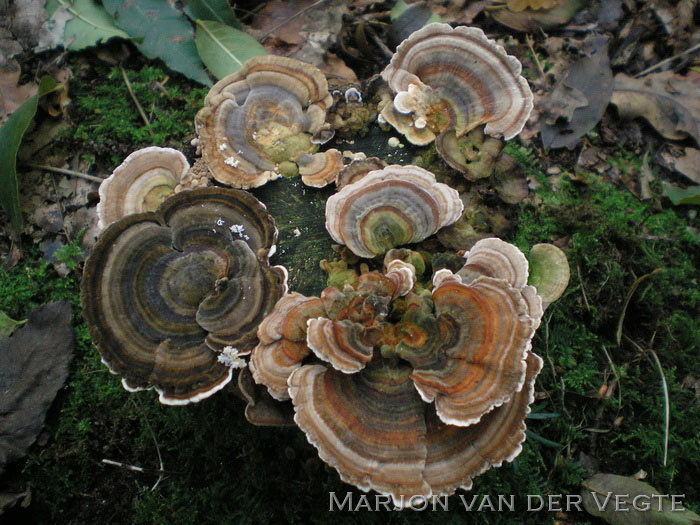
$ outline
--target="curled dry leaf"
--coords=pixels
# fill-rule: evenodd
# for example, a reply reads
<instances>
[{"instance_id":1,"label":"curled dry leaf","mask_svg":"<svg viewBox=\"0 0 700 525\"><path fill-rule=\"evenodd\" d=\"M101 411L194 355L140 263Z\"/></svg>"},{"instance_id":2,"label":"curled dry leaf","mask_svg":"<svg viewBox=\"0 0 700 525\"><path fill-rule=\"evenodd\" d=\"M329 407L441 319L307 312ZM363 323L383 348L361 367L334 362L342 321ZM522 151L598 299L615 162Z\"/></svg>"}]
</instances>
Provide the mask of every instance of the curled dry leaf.
<instances>
[{"instance_id":1,"label":"curled dry leaf","mask_svg":"<svg viewBox=\"0 0 700 525\"><path fill-rule=\"evenodd\" d=\"M73 340L70 305L66 302L55 302L37 307L30 315L27 324L12 337L0 338L0 415L0 475L4 472L6 464L23 456L38 434L50 405L67 378L69 365L72 358Z\"/></svg>"},{"instance_id":2,"label":"curled dry leaf","mask_svg":"<svg viewBox=\"0 0 700 525\"><path fill-rule=\"evenodd\" d=\"M568 23L583 5L583 0L556 0L556 5L549 9L533 9L532 5L544 6L546 0L526 0L521 2L516 1L508 2L515 4L529 4L531 8L524 9L517 12L513 10L504 8L488 11L494 20L514 30L528 32L533 32L543 29L550 29ZM490 0L492 6L503 5L502 0Z\"/></svg>"},{"instance_id":3,"label":"curled dry leaf","mask_svg":"<svg viewBox=\"0 0 700 525\"><path fill-rule=\"evenodd\" d=\"M542 142L545 148L573 147L583 135L592 129L600 120L610 100L613 90L613 82L608 53L608 38L596 36L590 39L586 44L585 56L570 66L550 95L542 104L543 121L541 125Z\"/></svg>"},{"instance_id":4,"label":"curled dry leaf","mask_svg":"<svg viewBox=\"0 0 700 525\"><path fill-rule=\"evenodd\" d=\"M690 74L684 77L676 75L671 71L660 72L640 78L633 78L622 73L615 76L614 83L614 90L611 101L617 107L620 117L628 119L641 117L648 121L666 139L681 140L689 136L700 144L700 75Z\"/></svg>"},{"instance_id":5,"label":"curled dry leaf","mask_svg":"<svg viewBox=\"0 0 700 525\"><path fill-rule=\"evenodd\" d=\"M648 484L629 477L610 474L599 473L581 483L581 495L585 510L594 516L599 517L613 525L637 525L669 523L681 525L685 524L690 525L700 522L700 516L678 505L672 510L673 505L669 497L658 497L665 492L660 491Z\"/></svg>"}]
</instances>

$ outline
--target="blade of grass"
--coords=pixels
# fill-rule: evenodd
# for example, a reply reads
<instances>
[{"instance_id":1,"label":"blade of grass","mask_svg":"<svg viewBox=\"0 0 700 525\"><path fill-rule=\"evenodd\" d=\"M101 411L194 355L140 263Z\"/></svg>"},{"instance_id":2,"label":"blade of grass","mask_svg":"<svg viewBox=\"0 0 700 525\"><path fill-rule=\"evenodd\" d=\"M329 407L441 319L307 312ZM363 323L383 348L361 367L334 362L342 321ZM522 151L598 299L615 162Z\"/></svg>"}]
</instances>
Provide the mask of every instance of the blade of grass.
<instances>
[{"instance_id":1,"label":"blade of grass","mask_svg":"<svg viewBox=\"0 0 700 525\"><path fill-rule=\"evenodd\" d=\"M664 268L658 268L653 271L636 279L631 286L625 298L621 314L618 323L616 333L616 342L619 347L622 337L622 329L628 305L633 295L642 282L656 274L664 271Z\"/></svg>"}]
</instances>

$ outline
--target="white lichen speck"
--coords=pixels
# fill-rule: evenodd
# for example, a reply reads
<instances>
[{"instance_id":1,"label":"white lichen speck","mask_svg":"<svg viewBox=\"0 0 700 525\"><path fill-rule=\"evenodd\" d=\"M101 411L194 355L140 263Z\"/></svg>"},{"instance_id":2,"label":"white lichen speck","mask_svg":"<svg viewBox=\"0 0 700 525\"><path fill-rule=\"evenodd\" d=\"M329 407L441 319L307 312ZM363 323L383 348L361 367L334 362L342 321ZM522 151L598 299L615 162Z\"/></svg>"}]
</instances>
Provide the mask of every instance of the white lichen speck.
<instances>
[{"instance_id":1,"label":"white lichen speck","mask_svg":"<svg viewBox=\"0 0 700 525\"><path fill-rule=\"evenodd\" d=\"M237 234L238 234L239 237L249 239L248 235L244 235L245 229L246 228L242 225L238 224L235 224L229 227L229 228L232 233Z\"/></svg>"},{"instance_id":2,"label":"white lichen speck","mask_svg":"<svg viewBox=\"0 0 700 525\"><path fill-rule=\"evenodd\" d=\"M239 355L239 353L237 349L231 346L226 346L218 356L217 359L221 364L230 368L245 368L247 364Z\"/></svg>"},{"instance_id":3,"label":"white lichen speck","mask_svg":"<svg viewBox=\"0 0 700 525\"><path fill-rule=\"evenodd\" d=\"M240 161L239 161L232 156L227 158L224 161L225 164L231 166L235 168L240 164Z\"/></svg>"}]
</instances>

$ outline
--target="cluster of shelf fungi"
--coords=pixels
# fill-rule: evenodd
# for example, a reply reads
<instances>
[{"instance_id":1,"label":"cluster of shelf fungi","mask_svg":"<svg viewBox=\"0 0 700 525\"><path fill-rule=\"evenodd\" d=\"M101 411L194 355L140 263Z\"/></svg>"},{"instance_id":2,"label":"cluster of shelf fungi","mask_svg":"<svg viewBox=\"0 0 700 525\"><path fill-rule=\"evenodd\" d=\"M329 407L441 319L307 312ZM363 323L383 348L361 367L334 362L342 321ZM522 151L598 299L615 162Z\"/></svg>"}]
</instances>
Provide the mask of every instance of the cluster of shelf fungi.
<instances>
[{"instance_id":1,"label":"cluster of shelf fungi","mask_svg":"<svg viewBox=\"0 0 700 525\"><path fill-rule=\"evenodd\" d=\"M247 402L245 417L256 425L297 425L347 484L390 495L399 507L414 498L453 494L458 488L470 489L474 477L519 455L525 436L525 424L542 361L530 348L545 308L562 294L569 280L565 254L552 245L536 245L527 258L518 248L495 237L480 240L465 254L462 269L430 271L424 254L401 246L418 243L461 219L466 209L458 192L421 167L386 165L377 158L357 158L346 166L339 150L322 148L335 134L327 114L333 103L325 76L313 66L289 58L266 56L249 59L238 72L220 80L211 90L194 122L202 157L192 165L176 150L152 147L132 153L101 186L98 211L102 232L86 265L82 286L83 310L104 363L121 378L126 390L156 389L163 404L178 405L201 401L234 380ZM390 124L416 146L435 142L438 155L470 181L479 176L464 151L478 134L481 144L511 139L520 132L532 108L532 95L516 58L475 28L430 24L404 40L381 76L386 82L378 109L380 124ZM341 285L328 287L316 298L288 290L286 269L269 264L278 238L273 216L247 191L277 178L298 176L312 188L336 183L338 190L326 203L326 227L330 236L360 260L383 261L382 270L351 271Z\"/></svg>"}]
</instances>

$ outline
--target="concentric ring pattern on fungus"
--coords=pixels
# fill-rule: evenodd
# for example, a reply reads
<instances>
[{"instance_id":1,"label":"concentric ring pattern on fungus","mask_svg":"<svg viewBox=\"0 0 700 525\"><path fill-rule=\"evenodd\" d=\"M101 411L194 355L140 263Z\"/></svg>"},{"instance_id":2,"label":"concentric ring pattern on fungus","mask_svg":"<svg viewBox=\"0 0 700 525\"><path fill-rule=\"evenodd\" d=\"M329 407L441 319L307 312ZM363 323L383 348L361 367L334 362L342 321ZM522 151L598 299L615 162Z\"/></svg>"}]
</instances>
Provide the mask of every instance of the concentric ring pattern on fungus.
<instances>
[{"instance_id":1,"label":"concentric ring pattern on fungus","mask_svg":"<svg viewBox=\"0 0 700 525\"><path fill-rule=\"evenodd\" d=\"M102 233L86 265L82 285L83 312L104 363L115 373L122 376L122 382L127 391L155 388L164 404L184 404L201 400L222 388L232 378L232 368L225 363L230 356L246 355L257 343L256 328L286 290L286 269L269 266L268 257L274 249L277 233L273 220L261 203L247 193L236 190L205 188L180 193L168 199L154 212L130 215L114 223Z\"/></svg>"}]
</instances>

